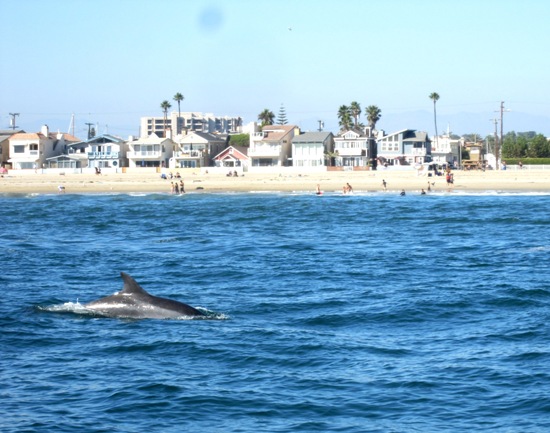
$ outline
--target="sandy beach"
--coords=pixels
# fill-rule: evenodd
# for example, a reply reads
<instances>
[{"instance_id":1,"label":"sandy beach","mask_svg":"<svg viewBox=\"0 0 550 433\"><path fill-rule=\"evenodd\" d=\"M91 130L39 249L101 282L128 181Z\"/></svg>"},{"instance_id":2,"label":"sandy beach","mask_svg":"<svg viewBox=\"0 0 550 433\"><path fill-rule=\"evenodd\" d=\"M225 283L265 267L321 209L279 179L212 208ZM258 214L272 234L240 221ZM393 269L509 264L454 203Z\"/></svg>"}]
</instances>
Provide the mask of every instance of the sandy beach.
<instances>
[{"instance_id":1,"label":"sandy beach","mask_svg":"<svg viewBox=\"0 0 550 433\"><path fill-rule=\"evenodd\" d=\"M182 170L186 193L231 192L314 192L318 183L324 192L341 192L345 184L350 182L355 192L374 192L383 190L382 181L386 180L388 192L397 191L419 192L422 188L427 189L429 183L432 191L455 191L474 192L493 191L516 192L550 192L550 170L540 170L532 169L497 171L454 171L454 184L449 189L444 176L429 177L425 175L418 175L416 171L395 171L382 169L378 171L353 172L349 171L334 171L319 173L307 173L287 172L263 174L248 173L241 177L228 177L223 174L186 172ZM67 193L170 193L171 179L162 179L158 173L146 172L91 174L63 174L23 173L13 170L0 179L0 194L29 193L58 193L58 188L61 184Z\"/></svg>"}]
</instances>

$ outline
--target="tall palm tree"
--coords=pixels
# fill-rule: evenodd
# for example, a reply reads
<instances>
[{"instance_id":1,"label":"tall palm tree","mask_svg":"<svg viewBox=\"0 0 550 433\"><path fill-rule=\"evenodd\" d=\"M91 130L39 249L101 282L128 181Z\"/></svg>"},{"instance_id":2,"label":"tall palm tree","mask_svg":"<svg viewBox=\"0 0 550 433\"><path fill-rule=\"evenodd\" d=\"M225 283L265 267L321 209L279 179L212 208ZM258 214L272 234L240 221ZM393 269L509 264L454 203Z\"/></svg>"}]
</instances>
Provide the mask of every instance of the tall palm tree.
<instances>
[{"instance_id":1,"label":"tall palm tree","mask_svg":"<svg viewBox=\"0 0 550 433\"><path fill-rule=\"evenodd\" d=\"M436 108L436 103L439 99L440 97L438 93L434 92L429 95L429 98L433 101L434 105L434 119L435 131L436 149L438 146L438 134L437 127Z\"/></svg>"},{"instance_id":2,"label":"tall palm tree","mask_svg":"<svg viewBox=\"0 0 550 433\"><path fill-rule=\"evenodd\" d=\"M273 112L266 108L259 115L258 113L258 118L261 122L261 127L268 125L272 125L274 120L275 116Z\"/></svg>"},{"instance_id":3,"label":"tall palm tree","mask_svg":"<svg viewBox=\"0 0 550 433\"><path fill-rule=\"evenodd\" d=\"M374 105L371 105L367 107L366 112L367 121L370 129L370 133L372 136L372 131L375 129L376 123L380 120L381 116L381 109Z\"/></svg>"},{"instance_id":4,"label":"tall palm tree","mask_svg":"<svg viewBox=\"0 0 550 433\"><path fill-rule=\"evenodd\" d=\"M178 112L177 129L176 133L179 134L180 132L180 119L181 115L180 106L181 101L185 100L184 99L184 96L180 93L179 92L174 95L173 100L177 102L178 106Z\"/></svg>"},{"instance_id":5,"label":"tall palm tree","mask_svg":"<svg viewBox=\"0 0 550 433\"><path fill-rule=\"evenodd\" d=\"M352 122L351 117L350 109L347 105L342 105L339 109L337 115L339 120L339 124L342 130L347 130L351 129Z\"/></svg>"},{"instance_id":6,"label":"tall palm tree","mask_svg":"<svg viewBox=\"0 0 550 433\"><path fill-rule=\"evenodd\" d=\"M161 104L160 106L162 109L164 113L164 137L166 137L167 119L167 113L170 108L171 108L171 104L166 100L164 100Z\"/></svg>"},{"instance_id":7,"label":"tall palm tree","mask_svg":"<svg viewBox=\"0 0 550 433\"><path fill-rule=\"evenodd\" d=\"M355 101L354 101L350 103L349 110L352 117L353 115L354 121L354 127L358 129L358 123L359 117L362 111L359 103Z\"/></svg>"}]
</instances>

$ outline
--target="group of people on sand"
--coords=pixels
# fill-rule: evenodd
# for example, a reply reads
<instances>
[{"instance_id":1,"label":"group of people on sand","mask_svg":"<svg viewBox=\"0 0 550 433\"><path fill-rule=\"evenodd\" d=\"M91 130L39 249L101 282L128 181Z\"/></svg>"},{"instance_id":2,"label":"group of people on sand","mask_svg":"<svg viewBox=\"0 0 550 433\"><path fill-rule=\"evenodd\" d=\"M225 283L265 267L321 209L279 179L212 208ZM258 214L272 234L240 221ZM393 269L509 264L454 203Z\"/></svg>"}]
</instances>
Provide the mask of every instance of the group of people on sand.
<instances>
[{"instance_id":1,"label":"group of people on sand","mask_svg":"<svg viewBox=\"0 0 550 433\"><path fill-rule=\"evenodd\" d=\"M185 194L184 182L183 179L179 181L179 184L177 181L173 182L171 182L171 194Z\"/></svg>"}]
</instances>

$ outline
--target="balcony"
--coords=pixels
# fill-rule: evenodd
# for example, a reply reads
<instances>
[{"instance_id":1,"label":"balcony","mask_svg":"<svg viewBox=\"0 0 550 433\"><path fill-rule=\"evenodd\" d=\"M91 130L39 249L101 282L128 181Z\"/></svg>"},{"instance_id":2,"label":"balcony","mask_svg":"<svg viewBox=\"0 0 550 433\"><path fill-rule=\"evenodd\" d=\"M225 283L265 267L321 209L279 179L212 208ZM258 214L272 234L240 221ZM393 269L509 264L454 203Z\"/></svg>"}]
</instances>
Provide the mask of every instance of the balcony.
<instances>
[{"instance_id":1,"label":"balcony","mask_svg":"<svg viewBox=\"0 0 550 433\"><path fill-rule=\"evenodd\" d=\"M334 150L339 156L346 157L356 157L365 156L367 153L367 149L355 148L335 148Z\"/></svg>"},{"instance_id":2,"label":"balcony","mask_svg":"<svg viewBox=\"0 0 550 433\"><path fill-rule=\"evenodd\" d=\"M160 151L132 151L127 153L127 157L130 159L159 159L163 157L163 153Z\"/></svg>"},{"instance_id":3,"label":"balcony","mask_svg":"<svg viewBox=\"0 0 550 433\"><path fill-rule=\"evenodd\" d=\"M201 158L203 155L203 151L194 150L192 151L178 151L174 152L174 156L176 159L187 158Z\"/></svg>"},{"instance_id":4,"label":"balcony","mask_svg":"<svg viewBox=\"0 0 550 433\"><path fill-rule=\"evenodd\" d=\"M248 152L248 157L273 157L278 158L281 153L281 145L262 145L260 146L255 146L254 148L250 148Z\"/></svg>"},{"instance_id":5,"label":"balcony","mask_svg":"<svg viewBox=\"0 0 550 433\"><path fill-rule=\"evenodd\" d=\"M411 151L411 155L416 156L426 156L426 148L412 148Z\"/></svg>"},{"instance_id":6,"label":"balcony","mask_svg":"<svg viewBox=\"0 0 550 433\"><path fill-rule=\"evenodd\" d=\"M119 157L119 152L88 152L88 160L105 159L118 159Z\"/></svg>"}]
</instances>

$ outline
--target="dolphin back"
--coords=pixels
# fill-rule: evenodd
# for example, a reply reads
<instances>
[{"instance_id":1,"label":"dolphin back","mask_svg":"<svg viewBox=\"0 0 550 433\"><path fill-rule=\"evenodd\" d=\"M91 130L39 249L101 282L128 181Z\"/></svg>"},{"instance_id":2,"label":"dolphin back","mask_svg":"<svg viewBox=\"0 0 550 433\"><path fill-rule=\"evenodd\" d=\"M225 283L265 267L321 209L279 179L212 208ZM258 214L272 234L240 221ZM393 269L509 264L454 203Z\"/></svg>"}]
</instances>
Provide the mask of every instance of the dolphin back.
<instances>
[{"instance_id":1,"label":"dolphin back","mask_svg":"<svg viewBox=\"0 0 550 433\"><path fill-rule=\"evenodd\" d=\"M164 298L153 296L146 291L128 274L121 272L121 276L124 282L123 289L115 294L86 304L85 307L107 317L134 318L174 318L182 316L205 316L205 314L195 308L181 302Z\"/></svg>"}]
</instances>

